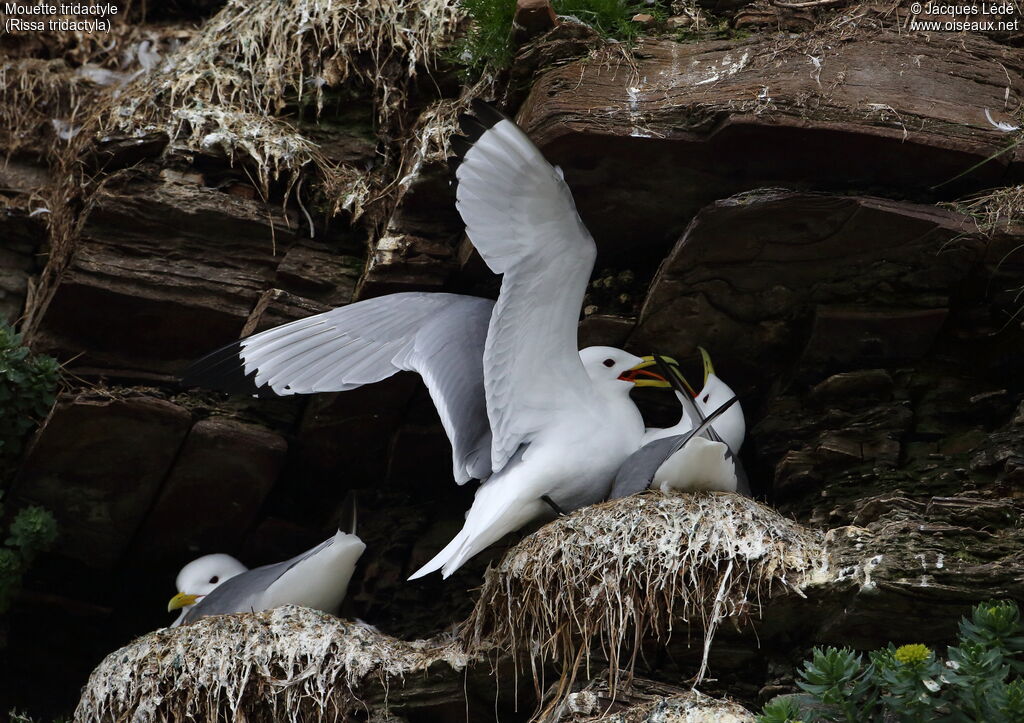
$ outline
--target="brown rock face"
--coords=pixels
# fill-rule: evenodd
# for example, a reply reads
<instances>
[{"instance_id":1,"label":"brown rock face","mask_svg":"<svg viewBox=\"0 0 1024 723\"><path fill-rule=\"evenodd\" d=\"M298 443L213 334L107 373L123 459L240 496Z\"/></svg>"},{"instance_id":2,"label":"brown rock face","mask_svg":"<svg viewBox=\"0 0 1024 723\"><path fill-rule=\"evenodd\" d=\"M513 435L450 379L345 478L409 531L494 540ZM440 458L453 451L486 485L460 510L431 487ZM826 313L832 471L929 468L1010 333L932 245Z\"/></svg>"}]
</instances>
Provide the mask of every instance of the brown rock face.
<instances>
[{"instance_id":1,"label":"brown rock face","mask_svg":"<svg viewBox=\"0 0 1024 723\"><path fill-rule=\"evenodd\" d=\"M885 31L864 31L846 38L783 41L760 38L692 43L644 39L629 64L613 51L605 63L578 60L540 75L518 117L552 162L562 166L581 214L607 258L632 259L678 236L696 211L714 201L751 188L782 185L798 189L895 193L900 197L951 197L969 190L1006 184L1023 177L1021 147L952 180L1005 146L1005 135L987 123L984 108L1003 108L1006 93L1019 100L1024 92L1020 53L980 37L924 37Z\"/></svg>"},{"instance_id":2,"label":"brown rock face","mask_svg":"<svg viewBox=\"0 0 1024 723\"><path fill-rule=\"evenodd\" d=\"M280 214L268 224L267 208L260 204L196 185L145 183L101 193L95 209L89 214L69 267L37 324L34 344L37 349L65 359L82 353L75 366L123 370L172 377L190 360L237 336L253 306L274 277L277 263L294 238Z\"/></svg>"},{"instance_id":3,"label":"brown rock face","mask_svg":"<svg viewBox=\"0 0 1024 723\"><path fill-rule=\"evenodd\" d=\"M190 431L134 544L134 554L151 564L167 558L177 561L183 548L193 551L235 549L242 537L251 527L284 462L287 444L282 437L261 427L229 419L211 418L197 422Z\"/></svg>"},{"instance_id":4,"label":"brown rock face","mask_svg":"<svg viewBox=\"0 0 1024 723\"><path fill-rule=\"evenodd\" d=\"M22 316L32 276L38 271L38 249L46 237L46 218L49 210L37 195L37 189L46 184L49 179L45 169L33 164L7 159L0 167L0 320L15 324Z\"/></svg>"},{"instance_id":5,"label":"brown rock face","mask_svg":"<svg viewBox=\"0 0 1024 723\"><path fill-rule=\"evenodd\" d=\"M962 216L938 208L872 198L771 192L751 194L715 203L699 213L656 275L631 343L641 349L656 343L683 355L702 345L726 359L723 377L748 389L758 388L796 366L808 370L920 358L932 348L951 299L980 260L982 244L965 233L974 230Z\"/></svg>"},{"instance_id":6,"label":"brown rock face","mask_svg":"<svg viewBox=\"0 0 1024 723\"><path fill-rule=\"evenodd\" d=\"M62 395L25 456L15 487L15 497L51 509L61 526L60 552L93 568L109 569L119 561L158 493L191 424L191 414L182 407L157 398L142 396L119 398L86 394Z\"/></svg>"},{"instance_id":7,"label":"brown rock face","mask_svg":"<svg viewBox=\"0 0 1024 723\"><path fill-rule=\"evenodd\" d=\"M457 266L455 249L464 229L454 207L454 195L450 185L451 175L447 166L439 163L426 163L401 191L384 231L376 241L367 261L357 292L358 299L369 298L412 288L437 290L444 286Z\"/></svg>"}]
</instances>

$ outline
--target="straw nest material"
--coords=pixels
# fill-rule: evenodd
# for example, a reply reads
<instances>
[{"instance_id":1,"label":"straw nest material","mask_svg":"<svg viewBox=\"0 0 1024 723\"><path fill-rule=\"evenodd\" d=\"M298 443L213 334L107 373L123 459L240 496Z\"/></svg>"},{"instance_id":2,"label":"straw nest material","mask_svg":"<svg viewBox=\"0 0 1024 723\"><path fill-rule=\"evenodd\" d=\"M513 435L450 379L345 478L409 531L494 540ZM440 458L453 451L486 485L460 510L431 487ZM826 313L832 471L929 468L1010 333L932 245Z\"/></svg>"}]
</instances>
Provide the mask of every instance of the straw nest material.
<instances>
[{"instance_id":1,"label":"straw nest material","mask_svg":"<svg viewBox=\"0 0 1024 723\"><path fill-rule=\"evenodd\" d=\"M613 713L602 713L599 698L587 690L569 696L568 707L575 715L564 720L568 723L754 723L755 716L736 702L709 697L696 691L691 691L652 702L644 703Z\"/></svg>"},{"instance_id":2,"label":"straw nest material","mask_svg":"<svg viewBox=\"0 0 1024 723\"><path fill-rule=\"evenodd\" d=\"M543 527L516 546L487 574L476 607L457 635L443 640L404 642L322 613L290 606L267 612L208 618L188 627L155 631L110 655L93 671L76 713L77 720L118 719L145 721L179 719L311 720L342 718L389 693L394 699L405 676L433 668L451 673L485 657L520 662L525 655L535 674L551 662L561 669L561 678L546 698L545 719L632 721L746 720L742 708L720 701L673 694L644 698L617 717L601 718L624 687L618 682L622 671L629 671L643 641L666 640L681 621L704 630L704 660L695 678L702 678L715 628L727 617L743 621L758 613L762 598L830 578L824 537L745 497L716 493L677 495L650 493L586 508ZM599 681L604 688L573 692L577 674L593 661L610 672Z\"/></svg>"},{"instance_id":3,"label":"straw nest material","mask_svg":"<svg viewBox=\"0 0 1024 723\"><path fill-rule=\"evenodd\" d=\"M92 673L75 712L76 721L117 720L146 721L187 720L303 721L345 720L352 711L363 708L361 692L374 685L387 691L389 684L439 663L461 671L470 658L455 640L402 642L367 627L302 607L286 606L266 612L213 617L185 627L157 630L108 655Z\"/></svg>"},{"instance_id":4,"label":"straw nest material","mask_svg":"<svg viewBox=\"0 0 1024 723\"><path fill-rule=\"evenodd\" d=\"M742 621L759 612L761 598L784 589L797 589L826 563L822 534L804 528L753 500L730 494L709 493L678 495L651 493L627 498L583 509L543 527L511 550L498 565L487 572L481 593L464 633L473 649L490 646L528 657L535 671L550 661L562 670L562 689L567 691L582 664L597 656L606 661L615 678L620 669L630 670L644 640L667 640L678 622L698 625L704 632L704 658L695 679L703 678L712 637L720 621L730 617Z\"/></svg>"},{"instance_id":5,"label":"straw nest material","mask_svg":"<svg viewBox=\"0 0 1024 723\"><path fill-rule=\"evenodd\" d=\"M145 74L159 58L177 48L191 36L192 30L176 27L145 28L131 22L114 22L109 33L92 33L81 31L49 31L15 34L4 37L10 46L0 62L0 155L9 156L24 152L42 158L52 149L60 150L76 135L92 112L98 98Z\"/></svg>"},{"instance_id":6,"label":"straw nest material","mask_svg":"<svg viewBox=\"0 0 1024 723\"><path fill-rule=\"evenodd\" d=\"M347 182L356 181L355 175L328 162L296 128L280 117L285 114L320 114L329 88L347 87L372 98L381 132L398 134L412 81L420 70L432 68L438 53L453 40L462 14L454 0L232 0L183 47L119 94L101 116L100 131L130 134L166 133L174 146L203 151L219 149L232 159L240 155L252 160L265 194L269 181L284 175L294 184L299 170L310 163L318 169L328 188L344 198ZM348 196L354 216L358 215L354 197Z\"/></svg>"}]
</instances>

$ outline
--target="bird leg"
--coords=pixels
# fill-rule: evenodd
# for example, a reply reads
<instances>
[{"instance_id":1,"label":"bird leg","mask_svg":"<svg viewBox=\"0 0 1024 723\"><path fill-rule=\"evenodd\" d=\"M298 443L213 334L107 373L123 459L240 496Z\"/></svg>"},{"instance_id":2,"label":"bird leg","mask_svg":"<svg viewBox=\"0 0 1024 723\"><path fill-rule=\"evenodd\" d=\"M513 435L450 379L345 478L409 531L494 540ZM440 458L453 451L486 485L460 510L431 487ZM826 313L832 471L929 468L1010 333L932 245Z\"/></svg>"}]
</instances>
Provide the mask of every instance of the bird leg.
<instances>
[{"instance_id":1,"label":"bird leg","mask_svg":"<svg viewBox=\"0 0 1024 723\"><path fill-rule=\"evenodd\" d=\"M539 498L548 505L555 512L558 517L563 517L567 514L547 495L543 495Z\"/></svg>"}]
</instances>

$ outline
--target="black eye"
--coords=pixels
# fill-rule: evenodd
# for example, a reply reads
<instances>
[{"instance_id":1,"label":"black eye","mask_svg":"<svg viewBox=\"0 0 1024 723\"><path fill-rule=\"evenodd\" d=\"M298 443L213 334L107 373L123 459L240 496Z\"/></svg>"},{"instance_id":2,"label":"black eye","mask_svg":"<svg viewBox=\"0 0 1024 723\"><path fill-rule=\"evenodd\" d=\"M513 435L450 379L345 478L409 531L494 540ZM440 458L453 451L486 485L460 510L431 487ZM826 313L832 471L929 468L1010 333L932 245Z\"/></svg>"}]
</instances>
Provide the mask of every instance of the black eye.
<instances>
[{"instance_id":1,"label":"black eye","mask_svg":"<svg viewBox=\"0 0 1024 723\"><path fill-rule=\"evenodd\" d=\"M607 367L611 367L615 364L614 360L609 358L609 359L604 360L603 364Z\"/></svg>"},{"instance_id":2,"label":"black eye","mask_svg":"<svg viewBox=\"0 0 1024 723\"><path fill-rule=\"evenodd\" d=\"M219 576L214 576L208 581L212 584L215 584L219 582Z\"/></svg>"},{"instance_id":3,"label":"black eye","mask_svg":"<svg viewBox=\"0 0 1024 723\"><path fill-rule=\"evenodd\" d=\"M709 394L706 394L703 398L702 402L707 403L709 399Z\"/></svg>"}]
</instances>

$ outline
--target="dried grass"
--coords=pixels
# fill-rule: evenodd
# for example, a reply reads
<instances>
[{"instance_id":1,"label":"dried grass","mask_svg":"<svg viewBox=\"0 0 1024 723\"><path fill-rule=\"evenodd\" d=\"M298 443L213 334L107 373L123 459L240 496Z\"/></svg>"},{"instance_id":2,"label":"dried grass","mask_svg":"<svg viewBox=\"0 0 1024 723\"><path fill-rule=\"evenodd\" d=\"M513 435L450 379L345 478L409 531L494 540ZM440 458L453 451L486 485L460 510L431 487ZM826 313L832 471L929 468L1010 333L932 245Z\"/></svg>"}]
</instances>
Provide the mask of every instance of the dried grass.
<instances>
[{"instance_id":1,"label":"dried grass","mask_svg":"<svg viewBox=\"0 0 1024 723\"><path fill-rule=\"evenodd\" d=\"M1018 185L998 189L979 194L965 200L941 204L941 205L968 216L974 220L979 232L989 236L1013 223L1024 223L1024 185Z\"/></svg>"},{"instance_id":2,"label":"dried grass","mask_svg":"<svg viewBox=\"0 0 1024 723\"><path fill-rule=\"evenodd\" d=\"M604 702L591 689L568 695L566 708L577 715L566 716L563 712L558 723L627 723L755 723L754 715L737 703L704 695L695 690L636 705L615 713L602 713Z\"/></svg>"},{"instance_id":3,"label":"dried grass","mask_svg":"<svg viewBox=\"0 0 1024 723\"><path fill-rule=\"evenodd\" d=\"M372 207L369 226L387 216L386 206L395 199L393 174L408 159L407 103L419 71L432 68L436 57L452 41L461 18L457 0L232 0L198 30L185 36L177 29L167 29L167 39L150 43L157 52L147 56L144 71L121 68L117 80L91 96L77 136L59 147L53 164L57 183L49 192L51 256L27 325L29 332L46 304L75 245L81 221L97 190L109 177L109 172L89 170L82 162L98 139L105 137L167 135L167 153L194 152L224 156L230 163L242 165L267 201L271 196L271 182L283 181L284 202L300 191L303 178L319 186L327 214L347 210L353 223ZM374 101L383 158L371 169L330 162L284 115L320 113L329 88L342 86L353 95L370 94ZM12 113L27 113L39 103L19 90ZM23 128L40 120L34 115L5 126ZM431 151L435 138L423 146Z\"/></svg>"},{"instance_id":4,"label":"dried grass","mask_svg":"<svg viewBox=\"0 0 1024 723\"><path fill-rule=\"evenodd\" d=\"M367 627L304 608L286 606L265 612L208 618L186 627L157 630L108 655L91 674L75 713L75 721L120 720L145 721L186 720L306 721L347 720L350 712L362 708L361 687L375 683L383 686L441 663L459 671L469 663L469 657L455 640L402 642Z\"/></svg>"},{"instance_id":5,"label":"dried grass","mask_svg":"<svg viewBox=\"0 0 1024 723\"><path fill-rule=\"evenodd\" d=\"M395 179L399 195L405 191L417 176L423 166L436 163L446 163L451 153L450 140L453 135L461 133L458 122L459 115L467 111L472 100L494 92L494 78L485 77L464 88L459 98L438 100L423 111L406 137L401 153L401 168Z\"/></svg>"},{"instance_id":6,"label":"dried grass","mask_svg":"<svg viewBox=\"0 0 1024 723\"><path fill-rule=\"evenodd\" d=\"M188 43L153 72L138 80L104 111L98 126L105 132L140 134L163 131L175 142L200 151L216 144L231 158L240 153L253 159L265 196L269 181L288 173L290 187L306 164L315 166L330 187L343 188L346 172L329 164L315 151L315 145L279 116L294 111L320 113L324 105L326 88L343 86L366 89L373 97L382 134L399 136L411 84L419 69L433 67L436 55L452 41L461 17L456 0L287 0L283 2L232 0Z\"/></svg>"},{"instance_id":7,"label":"dried grass","mask_svg":"<svg viewBox=\"0 0 1024 723\"><path fill-rule=\"evenodd\" d=\"M493 648L528 660L535 677L547 662L559 666L562 695L569 690L582 665L588 666L596 654L609 664L613 692L621 670L631 671L644 640L667 641L679 621L698 625L704 632L704 655L694 681L699 682L705 674L709 649L718 624L727 617L742 621L759 612L761 598L779 588L795 589L826 563L822 534L804 528L752 500L735 495L706 493L682 495L644 494L586 508L543 527L514 548L496 567L488 570L478 602L464 630L469 649ZM563 696L555 694L553 705Z\"/></svg>"},{"instance_id":8,"label":"dried grass","mask_svg":"<svg viewBox=\"0 0 1024 723\"><path fill-rule=\"evenodd\" d=\"M41 140L51 125L51 120L73 119L83 97L93 84L78 74L61 59L49 60L26 58L8 60L0 64L0 153L9 156L31 148L41 147Z\"/></svg>"},{"instance_id":9,"label":"dried grass","mask_svg":"<svg viewBox=\"0 0 1024 723\"><path fill-rule=\"evenodd\" d=\"M12 36L12 48L0 66L0 153L8 156L35 147L40 158L47 156L43 149L53 145L56 137L58 147L63 145L73 131L90 121L99 99L144 74L162 56L175 50L191 37L193 31L175 26L144 28L133 23L119 22L107 33L90 33L82 31L61 31L32 34L32 40L45 48L48 59L39 59L39 47L19 48L19 41L25 41L26 37Z\"/></svg>"}]
</instances>

